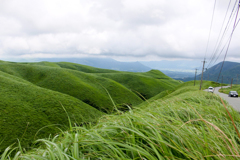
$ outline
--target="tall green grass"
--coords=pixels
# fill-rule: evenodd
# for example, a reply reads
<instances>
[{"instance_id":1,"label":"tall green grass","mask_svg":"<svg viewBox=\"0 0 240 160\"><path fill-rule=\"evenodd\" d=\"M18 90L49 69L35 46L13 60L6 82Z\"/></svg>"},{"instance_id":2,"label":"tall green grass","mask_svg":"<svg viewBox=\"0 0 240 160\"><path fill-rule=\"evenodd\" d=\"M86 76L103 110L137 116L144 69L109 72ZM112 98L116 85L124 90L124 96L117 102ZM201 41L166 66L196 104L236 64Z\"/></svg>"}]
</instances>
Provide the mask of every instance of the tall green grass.
<instances>
[{"instance_id":1,"label":"tall green grass","mask_svg":"<svg viewBox=\"0 0 240 160\"><path fill-rule=\"evenodd\" d=\"M219 93L220 92L227 94L231 91L237 91L237 93L240 93L240 85L233 85L231 89L231 87L219 89Z\"/></svg>"},{"instance_id":2,"label":"tall green grass","mask_svg":"<svg viewBox=\"0 0 240 160\"><path fill-rule=\"evenodd\" d=\"M34 138L46 138L50 134L54 135L54 134L59 132L59 128L66 130L68 127L68 122L66 114L61 106L62 103L70 115L72 123L76 123L80 124L88 122L94 122L100 117L105 114L75 98L68 95L43 88L37 86L27 81L0 71L0 84L1 86L0 93L0 153L8 146L17 142L18 138L21 142L22 146L26 148L34 141Z\"/></svg>"},{"instance_id":3,"label":"tall green grass","mask_svg":"<svg viewBox=\"0 0 240 160\"><path fill-rule=\"evenodd\" d=\"M162 92L161 92L153 97L142 103L136 106L139 107L149 107L147 106L152 104L150 103L156 101L159 99L167 99L178 95L186 92L195 91L199 90L200 82L201 81L195 81L195 87L194 85L194 81L187 81L189 82L182 83L176 87L172 89L173 88L169 88L169 89ZM202 88L202 90L206 89L210 86L216 87L221 85L222 84L211 81L203 81Z\"/></svg>"},{"instance_id":4,"label":"tall green grass","mask_svg":"<svg viewBox=\"0 0 240 160\"><path fill-rule=\"evenodd\" d=\"M240 115L224 101L226 108L224 107L220 98L216 95L198 90L182 92L179 94L173 93L177 91L170 93L176 95L163 100L161 99L151 102L149 106L145 108L137 108L121 115L110 115L102 117L96 125L76 126L73 131L67 131L58 135L51 139L39 139L35 143L42 143L40 147L33 148L31 151L27 152L22 151L17 148L13 150L18 154L11 154L12 149L7 148L0 158L5 159L95 159L116 159L123 160L138 159L142 160L147 159L155 160L164 159L205 159L209 160L216 159L239 159L240 143L240 138L237 133L234 124L238 130L240 126ZM227 113L227 109L232 118L232 120Z\"/></svg>"}]
</instances>

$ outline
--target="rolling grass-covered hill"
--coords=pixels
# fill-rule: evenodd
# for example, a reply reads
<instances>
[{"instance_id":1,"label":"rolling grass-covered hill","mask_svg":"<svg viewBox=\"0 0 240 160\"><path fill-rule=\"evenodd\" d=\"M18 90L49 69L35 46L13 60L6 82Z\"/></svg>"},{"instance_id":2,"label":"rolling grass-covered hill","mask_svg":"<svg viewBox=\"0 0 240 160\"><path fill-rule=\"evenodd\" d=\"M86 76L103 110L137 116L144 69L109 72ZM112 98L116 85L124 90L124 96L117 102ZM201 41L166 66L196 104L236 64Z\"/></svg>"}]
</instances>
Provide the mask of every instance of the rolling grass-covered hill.
<instances>
[{"instance_id":1,"label":"rolling grass-covered hill","mask_svg":"<svg viewBox=\"0 0 240 160\"><path fill-rule=\"evenodd\" d=\"M66 129L66 126L69 126L67 115L64 110L62 104L70 116L73 123L80 124L84 122L93 122L95 121L104 114L96 109L71 96L50 90L42 88L32 84L29 82L17 77L4 73L0 70L0 83L1 87L0 92L0 118L1 116L0 123L0 151L11 144L17 142L17 138L21 141L22 145L26 147L34 138L36 133L40 130L36 137L37 138L48 137L50 133L54 135L57 132L59 132L58 128ZM43 127L47 127L45 129L39 130ZM51 125L48 127L46 126Z\"/></svg>"},{"instance_id":2,"label":"rolling grass-covered hill","mask_svg":"<svg viewBox=\"0 0 240 160\"><path fill-rule=\"evenodd\" d=\"M48 137L51 132L52 135L61 131L56 128L58 127L62 129L69 124L65 108L72 123L80 124L90 122L94 122L100 117L106 113L112 113L117 109L124 111L130 107L139 105L146 99L150 98L163 91L178 86L178 82L166 76L160 72L153 70L148 72L140 73L122 72L118 71L95 68L83 65L65 62L55 62L21 63L0 61L0 82L1 87L0 94L0 112L1 116L0 125L0 153L4 147L11 145L19 139L21 143L24 147L28 146L32 141L37 133L36 138ZM45 127L44 130L40 128Z\"/></svg>"},{"instance_id":3,"label":"rolling grass-covered hill","mask_svg":"<svg viewBox=\"0 0 240 160\"><path fill-rule=\"evenodd\" d=\"M240 126L240 114L236 111L217 95L207 92L199 91L198 86L192 86L193 82L189 82L176 88L169 94L165 92L164 98L155 99L155 101L149 102L147 107L137 108L133 109L119 115L108 115L100 119L94 126L90 125L75 127L73 131L66 131L49 139L39 139L35 142L41 143L41 146L33 147L31 151L27 152L22 151L21 147L13 149L7 148L1 156L3 160L13 157L16 159L48 159L52 160L57 159L124 159L128 160L133 159L149 159L153 160L178 159L206 159L210 160L215 159L239 159L240 146L239 142L240 136L238 130ZM204 88L207 86L220 85L212 82L206 82Z\"/></svg>"},{"instance_id":4,"label":"rolling grass-covered hill","mask_svg":"<svg viewBox=\"0 0 240 160\"><path fill-rule=\"evenodd\" d=\"M70 95L79 99L87 103L100 110L104 108L104 110L111 110L112 103L105 89L106 88L109 93L116 102L116 104L120 104L124 103L134 105L141 103L142 95L146 99L150 98L154 96L160 92L170 88L174 87L180 83L168 77L161 72L160 71L152 70L148 72L141 73L123 72L101 69L91 67L78 64L71 63L65 62L59 62L55 63L51 62L42 62L40 63L28 63L24 64L14 63L5 63L0 66L0 70L22 78L41 87L47 88L56 91ZM101 74L93 74L95 73L103 73Z\"/></svg>"},{"instance_id":5,"label":"rolling grass-covered hill","mask_svg":"<svg viewBox=\"0 0 240 160\"><path fill-rule=\"evenodd\" d=\"M125 87L112 80L74 70L55 67L50 67L35 65L22 64L14 63L15 64L0 65L0 70L5 72L16 76L26 80L38 86L55 91L62 93L67 94L80 100L96 108L101 111L107 112L111 112L114 108L113 104L108 94L105 89L109 92L115 103L120 105L124 103L134 105L141 103L142 101L137 95L133 93Z\"/></svg>"},{"instance_id":6,"label":"rolling grass-covered hill","mask_svg":"<svg viewBox=\"0 0 240 160\"><path fill-rule=\"evenodd\" d=\"M87 73L116 73L121 71L110 70L108 69L95 68L93 67L80 64L68 62L47 62L43 61L43 62L24 63L21 64L39 65L53 67L55 67L69 69L75 70Z\"/></svg>"},{"instance_id":7,"label":"rolling grass-covered hill","mask_svg":"<svg viewBox=\"0 0 240 160\"><path fill-rule=\"evenodd\" d=\"M109 73L97 74L100 76L108 78L118 82L119 83L126 87L130 89L137 94L141 95L142 96L146 99L148 99L165 90L172 89L177 85L180 83L168 77L161 72L156 70L151 70L151 71L140 74L141 73Z\"/></svg>"}]
</instances>

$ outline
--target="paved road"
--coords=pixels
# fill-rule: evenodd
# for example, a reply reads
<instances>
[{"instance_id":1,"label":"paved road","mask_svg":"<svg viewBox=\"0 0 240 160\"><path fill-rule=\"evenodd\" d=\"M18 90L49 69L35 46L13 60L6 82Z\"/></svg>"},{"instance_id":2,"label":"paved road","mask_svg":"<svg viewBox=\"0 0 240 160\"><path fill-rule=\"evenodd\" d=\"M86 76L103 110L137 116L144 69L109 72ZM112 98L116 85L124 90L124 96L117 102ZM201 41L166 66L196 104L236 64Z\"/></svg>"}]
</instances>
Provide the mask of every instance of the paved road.
<instances>
[{"instance_id":1,"label":"paved road","mask_svg":"<svg viewBox=\"0 0 240 160\"><path fill-rule=\"evenodd\" d=\"M216 87L214 93L219 95L227 101L228 101L229 104L235 109L239 112L240 112L240 98L238 97L239 98L234 97L236 98L232 97L228 97L228 95L223 93L220 93L218 90L222 87ZM224 86L224 88L230 87L228 86Z\"/></svg>"}]
</instances>

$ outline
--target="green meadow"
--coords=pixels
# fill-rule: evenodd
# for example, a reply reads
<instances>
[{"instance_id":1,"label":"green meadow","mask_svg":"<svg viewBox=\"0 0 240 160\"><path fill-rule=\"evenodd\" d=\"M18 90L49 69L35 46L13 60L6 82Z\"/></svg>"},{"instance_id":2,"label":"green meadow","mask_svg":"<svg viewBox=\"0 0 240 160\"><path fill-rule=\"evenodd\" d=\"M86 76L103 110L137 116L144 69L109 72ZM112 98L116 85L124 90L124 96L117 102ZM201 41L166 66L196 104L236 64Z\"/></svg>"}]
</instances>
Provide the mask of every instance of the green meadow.
<instances>
[{"instance_id":1,"label":"green meadow","mask_svg":"<svg viewBox=\"0 0 240 160\"><path fill-rule=\"evenodd\" d=\"M201 159L207 160L226 159L240 159L240 145L240 115L224 100L217 95L198 89L200 81L196 81L195 86L193 81L181 83L170 78L159 71L153 70L143 73L122 72L95 68L77 64L63 62L53 63L48 62L30 63L15 63L0 61L0 68L1 95L0 104L1 108L0 133L0 160L23 160L27 159L46 160L68 160L103 159L136 160ZM202 89L219 86L219 82L203 81ZM235 86L234 90L238 90L239 86Z\"/></svg>"},{"instance_id":2,"label":"green meadow","mask_svg":"<svg viewBox=\"0 0 240 160\"><path fill-rule=\"evenodd\" d=\"M70 159L74 160L85 159L112 159L127 160L138 159L143 160L147 159L151 160L180 159L205 159L209 160L224 159L239 159L240 143L240 135L238 131L240 124L240 116L226 101L222 100L217 95L199 90L199 86L193 86L193 82L188 82L168 91L164 91L144 102L146 105L138 105L131 108L126 112L119 111L114 114L107 114L103 116L94 124L89 123L81 126L78 126L70 123L68 129L61 132L49 138L37 139L32 145L31 149L26 151L20 146L15 148L10 146L1 154L1 159L48 159L52 160L57 159ZM205 80L203 89L209 86L219 86L219 84ZM67 119L71 119L69 114Z\"/></svg>"},{"instance_id":3,"label":"green meadow","mask_svg":"<svg viewBox=\"0 0 240 160\"><path fill-rule=\"evenodd\" d=\"M0 81L1 87L0 92L1 96L0 101L0 118L1 116L0 125L0 147L1 151L6 147L14 143L19 139L25 147L32 142L34 138L47 137L52 134L59 132L59 128L66 129L68 126L68 121L66 113L62 106L64 106L71 118L73 123L80 124L84 122L94 122L105 113L98 110L74 97L62 93L39 87L27 81L22 79L5 73L0 70Z\"/></svg>"},{"instance_id":4,"label":"green meadow","mask_svg":"<svg viewBox=\"0 0 240 160\"><path fill-rule=\"evenodd\" d=\"M0 123L0 153L7 147L11 145L16 146L20 141L23 148L30 148L33 141L39 138L44 138L55 135L57 133L67 130L70 121L75 126L79 126L90 123L95 124L99 118L107 114L114 114L120 111L124 112L138 105L163 91L176 87L180 83L168 77L159 71L154 70L144 73L121 72L112 70L101 69L78 64L63 62L52 63L48 62L21 63L0 61L0 80L1 84L0 113L1 118Z\"/></svg>"}]
</instances>

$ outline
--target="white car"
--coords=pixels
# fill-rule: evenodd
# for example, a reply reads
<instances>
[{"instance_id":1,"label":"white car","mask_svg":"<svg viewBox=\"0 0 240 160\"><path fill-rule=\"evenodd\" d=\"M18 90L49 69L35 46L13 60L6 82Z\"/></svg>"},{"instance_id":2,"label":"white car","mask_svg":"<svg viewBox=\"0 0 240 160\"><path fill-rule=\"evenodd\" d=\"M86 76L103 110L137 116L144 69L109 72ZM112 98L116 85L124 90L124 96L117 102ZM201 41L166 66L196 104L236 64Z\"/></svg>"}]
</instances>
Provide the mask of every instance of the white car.
<instances>
[{"instance_id":1,"label":"white car","mask_svg":"<svg viewBox=\"0 0 240 160\"><path fill-rule=\"evenodd\" d=\"M213 93L214 88L213 87L209 87L208 90L208 92L212 92Z\"/></svg>"}]
</instances>

